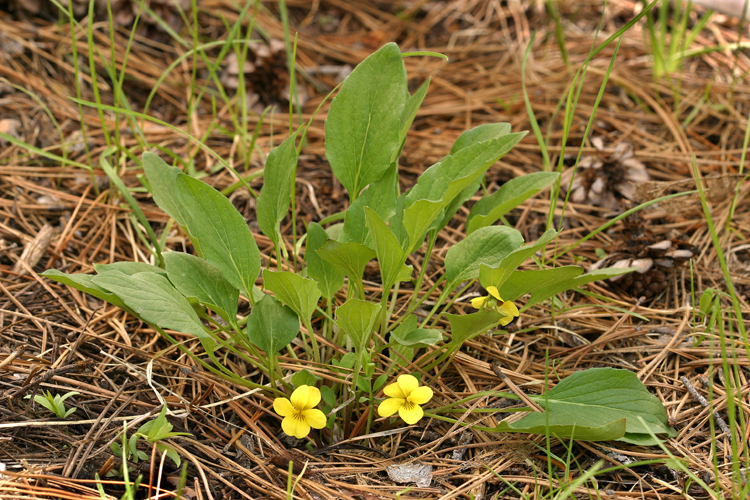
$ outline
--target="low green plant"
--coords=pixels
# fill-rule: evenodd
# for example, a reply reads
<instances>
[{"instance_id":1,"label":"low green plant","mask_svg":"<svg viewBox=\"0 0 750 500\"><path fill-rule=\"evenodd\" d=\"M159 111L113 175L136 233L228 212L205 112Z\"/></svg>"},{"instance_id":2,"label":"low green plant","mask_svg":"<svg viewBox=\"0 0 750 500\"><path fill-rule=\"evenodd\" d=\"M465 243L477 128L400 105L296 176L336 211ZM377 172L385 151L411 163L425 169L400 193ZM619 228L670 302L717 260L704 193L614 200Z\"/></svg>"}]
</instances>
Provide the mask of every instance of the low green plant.
<instances>
[{"instance_id":1,"label":"low green plant","mask_svg":"<svg viewBox=\"0 0 750 500\"><path fill-rule=\"evenodd\" d=\"M282 399L296 386L289 405L282 404L283 417L311 412L322 400L327 428L351 429L355 419L369 433L375 411L376 393L398 373L410 373L427 386L424 373L440 374L464 343L486 332L500 333L516 315L567 290L631 271L627 269L601 269L587 273L579 266L519 270L521 264L541 253L559 234L549 228L536 242L526 244L517 229L495 224L514 208L560 179L557 172L539 172L517 177L475 203L466 215L466 236L440 257L433 252L440 233L481 186L486 171L525 137L505 123L486 124L462 133L446 156L426 170L408 192L399 189L399 159L408 131L427 92L430 79L410 95L402 52L391 42L370 56L348 76L331 104L326 121L326 154L334 174L349 195L349 209L317 223L312 221L300 239L285 239L279 227L289 215L299 154L309 123L300 127L268 155L256 213L259 230L272 241L275 259L267 258L264 270L261 254L246 221L222 193L148 152L142 158L146 185L158 206L187 232L196 254L160 250L154 238L143 238L158 265L130 262L95 266L96 275L67 274L51 269L43 275L121 307L150 325L203 368L238 385L262 389ZM561 423L572 414L566 410L594 383L616 403L627 401L629 389L648 392L636 378L615 372L588 371L586 377L570 377L536 401L547 410L540 422L492 431L551 432L583 439L629 439L644 442L647 433L614 404L592 421L583 413L572 423ZM487 297L473 303L479 310L470 314L452 314L453 303L478 281L488 292ZM653 434L671 435L663 406L654 404L649 407ZM263 373L268 380L249 380L222 362L228 355ZM379 266L380 286L375 292L365 287L364 268L375 258ZM405 395L404 403L387 403L388 410L424 402L423 397L411 401L403 389L387 389L391 396ZM197 354L167 330L200 340L204 353ZM286 367L301 359L290 380L276 357L285 349L289 354ZM427 269L437 261L444 272L431 276L432 288L422 291ZM240 296L250 304L250 314L238 315ZM338 374L324 383L313 372ZM528 294L529 298L519 310L512 302ZM397 299L406 293L409 297L396 314ZM435 300L430 312L421 312L427 298ZM310 414L306 424L322 425L319 418ZM437 415L451 409L450 405L424 414ZM413 409L405 413L410 423L418 413ZM319 384L319 389L297 391ZM438 327L449 324L449 333ZM601 428L608 432L586 431Z\"/></svg>"},{"instance_id":2,"label":"low green plant","mask_svg":"<svg viewBox=\"0 0 750 500\"><path fill-rule=\"evenodd\" d=\"M138 444L139 440L143 439L154 446L161 453L165 454L179 467L181 463L181 458L175 449L161 441L168 438L179 436L191 436L187 433L172 432L173 426L166 420L166 406L163 406L158 417L145 423L135 432L128 439L127 434L127 427L124 428L122 438L122 445L116 441L111 443L110 449L114 455L120 457L123 462L123 469L125 468L128 461L136 463L149 459L149 455L143 451L138 449ZM122 475L124 470L118 472L113 470L111 475Z\"/></svg>"},{"instance_id":3,"label":"low green plant","mask_svg":"<svg viewBox=\"0 0 750 500\"><path fill-rule=\"evenodd\" d=\"M72 391L62 395L57 394L53 396L50 390L45 393L35 395L33 399L36 403L41 405L57 416L58 418L65 419L77 410L77 408L66 409L65 406L64 401L69 398L80 394L79 392Z\"/></svg>"}]
</instances>

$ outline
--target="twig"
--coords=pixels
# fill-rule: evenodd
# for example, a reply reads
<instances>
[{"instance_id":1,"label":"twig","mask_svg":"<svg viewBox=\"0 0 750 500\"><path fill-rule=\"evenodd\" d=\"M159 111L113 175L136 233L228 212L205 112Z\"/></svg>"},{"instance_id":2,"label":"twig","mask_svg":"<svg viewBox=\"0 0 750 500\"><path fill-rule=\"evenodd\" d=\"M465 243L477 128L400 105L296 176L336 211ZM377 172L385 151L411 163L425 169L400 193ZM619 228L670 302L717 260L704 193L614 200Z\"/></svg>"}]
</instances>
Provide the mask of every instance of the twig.
<instances>
[{"instance_id":1,"label":"twig","mask_svg":"<svg viewBox=\"0 0 750 500\"><path fill-rule=\"evenodd\" d=\"M519 397L524 403L535 411L540 412L546 411L539 405L532 400L511 381L502 371L500 367L494 364L490 364L491 368L498 378L504 381L511 391Z\"/></svg>"},{"instance_id":2,"label":"twig","mask_svg":"<svg viewBox=\"0 0 750 500\"><path fill-rule=\"evenodd\" d=\"M48 371L42 375L37 377L28 384L28 379L24 382L24 386L11 396L11 400L16 400L21 398L27 393L40 384L56 376L72 372L80 372L85 370L91 366L92 361L88 360L84 360L57 368Z\"/></svg>"},{"instance_id":3,"label":"twig","mask_svg":"<svg viewBox=\"0 0 750 500\"><path fill-rule=\"evenodd\" d=\"M708 408L709 404L705 397L698 393L698 392L689 380L685 376L681 376L680 379L685 386L690 395L700 403L703 407ZM730 439L734 440L734 436L728 425L726 423L718 413L717 411L713 411L713 415L716 422L720 429L730 437Z\"/></svg>"}]
</instances>

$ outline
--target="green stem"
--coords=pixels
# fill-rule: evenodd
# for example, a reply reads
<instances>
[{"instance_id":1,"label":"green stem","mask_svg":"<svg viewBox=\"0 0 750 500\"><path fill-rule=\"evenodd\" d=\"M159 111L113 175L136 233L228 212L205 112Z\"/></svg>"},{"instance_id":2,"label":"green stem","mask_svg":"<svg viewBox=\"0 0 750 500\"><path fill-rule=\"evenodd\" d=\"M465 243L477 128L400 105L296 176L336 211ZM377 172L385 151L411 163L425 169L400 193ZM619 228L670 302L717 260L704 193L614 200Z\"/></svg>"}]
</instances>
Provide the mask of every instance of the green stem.
<instances>
[{"instance_id":1,"label":"green stem","mask_svg":"<svg viewBox=\"0 0 750 500\"><path fill-rule=\"evenodd\" d=\"M321 359L320 360L320 355L319 348L312 325L310 319L305 319L305 326L308 331L308 333L310 340L313 353L313 358L316 363L320 363Z\"/></svg>"}]
</instances>

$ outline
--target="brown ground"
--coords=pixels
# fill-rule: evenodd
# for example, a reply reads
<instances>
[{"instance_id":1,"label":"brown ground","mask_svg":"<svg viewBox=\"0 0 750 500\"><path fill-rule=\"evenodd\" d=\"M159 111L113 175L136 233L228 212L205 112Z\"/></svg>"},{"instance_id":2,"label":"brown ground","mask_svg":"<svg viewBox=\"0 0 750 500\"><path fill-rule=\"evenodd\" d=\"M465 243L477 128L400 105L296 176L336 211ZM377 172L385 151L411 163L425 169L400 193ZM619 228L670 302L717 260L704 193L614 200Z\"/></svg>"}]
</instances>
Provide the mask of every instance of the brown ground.
<instances>
[{"instance_id":1,"label":"brown ground","mask_svg":"<svg viewBox=\"0 0 750 500\"><path fill-rule=\"evenodd\" d=\"M188 365L153 330L118 309L37 276L45 269L92 273L92 264L146 258L129 211L97 165L106 144L99 113L83 107L88 153L82 141L71 52L70 28L43 1L37 16L20 9L35 2L0 2L0 130L36 147L34 151L0 142L0 464L17 479L0 481L0 498L100 498L89 482L111 456L108 445L121 430L121 420L160 408L154 387L173 405L175 430L187 430L196 437L172 441L189 464L187 498L285 498L287 458L310 463L295 492L302 498L392 498L409 484L396 484L384 473L387 465L417 460L434 466L431 487L411 489L409 498L518 498L488 467L533 499L546 495L549 483L568 480L553 459L553 478L549 477L544 437L464 431L434 421L405 434L360 442L385 454L342 448L314 456L279 439L280 424L266 395L235 397L245 391ZM597 24L603 18L600 42L633 17L636 4L626 1L560 3L570 67L561 58L552 20L541 3L464 0L433 2L288 1L292 31L299 32L298 65L310 73L303 115L308 118L337 79L314 69L352 67L385 42L395 41L403 48L443 52L451 59L406 58L412 91L430 74L432 85L407 142L402 163L402 187L410 187L420 172L446 154L460 132L483 123L509 121L515 130L531 130L520 85L522 56L533 32L537 32L525 76L529 97L543 133L550 135L550 156L555 165L561 150L562 115L555 109L590 50ZM690 301L690 268L679 267L647 277L648 283L593 284L586 289L594 295L563 294L552 318L548 304L530 309L510 336L472 340L442 377L437 396L446 401L490 389L507 389L488 366L497 362L514 383L538 393L545 378L545 355L560 375L582 367L611 366L631 369L662 400L679 435L665 446L713 489L708 492L665 465L641 466L597 476L597 494L589 481L574 494L617 498L707 498L731 492L731 438L719 430L679 378L685 376L706 397L712 384L715 408L726 421L725 380L712 363L714 336L696 342ZM583 154L604 163L605 189L612 192L630 167L610 157L618 144L629 143L656 183L639 185L635 202L694 188L690 167L693 156L708 184L713 215L746 316L750 282L748 184L737 183L750 97L749 60L743 52L720 51L687 60L680 75L654 80L642 22L624 36L591 133L601 140L602 152L587 143ZM693 252L694 289L726 288L697 197L654 206L585 242L559 262L589 266L598 260L595 249L639 257L645 246L668 239ZM317 221L346 207L344 190L334 182L324 157L323 124L327 104L314 121L298 170L298 220ZM128 57L125 91L133 109L140 110L157 79L185 49L155 24L143 25ZM204 96L188 121L189 58L160 85L148 113L197 137L205 134L212 119L211 101ZM601 458L610 466L667 457L663 450L610 443L574 443L572 478ZM616 206L567 205L560 249L580 239L632 204L616 194ZM565 154L575 154L615 46L610 44L588 68ZM543 169L541 150L531 134L487 174L490 193L509 178ZM248 80L256 87L260 106L284 101L283 88L288 78L282 50L259 62ZM198 18L204 40L220 40L239 12L233 1L201 0ZM548 195L529 201L506 217L531 242L545 229ZM219 103L219 127L208 136L208 144L241 171L245 170L230 115ZM65 422L19 396L41 390L81 392L67 403L79 409ZM144 138L185 160L195 147L164 126L147 124ZM701 46L737 42L737 20L714 16L696 41ZM104 104L114 102L101 58L110 58L107 23L96 25L97 66ZM264 155L285 136L285 114L266 118L257 144ZM264 2L256 25L273 40L284 40L275 2ZM174 491L178 473L168 460L165 471L150 470L148 460L140 468L144 481ZM143 192L136 195L158 234L168 219ZM138 187L138 164L128 158L116 167L127 186ZM748 389L748 358L740 353L732 359L744 397ZM231 199L249 221L254 217L253 198L237 189ZM438 241L438 256L463 235L460 220ZM44 158L43 150L95 168L96 187L86 170ZM119 142L140 157L139 139L123 122ZM116 31L116 58L121 69L130 26ZM222 169L205 180L220 189L235 181ZM740 186L739 201L729 232L724 229L735 187ZM89 74L79 75L83 100L94 101ZM80 65L88 68L84 28L77 35ZM217 161L198 151L194 168L212 170ZM183 249L185 234L172 232L169 247ZM565 447L553 440L551 451L565 458ZM254 153L249 170L261 167L262 155ZM116 118L106 111L104 124L111 132ZM269 255L268 239L257 237L262 253ZM153 359L152 386L145 373ZM633 311L649 319L648 323L621 310ZM120 498L116 484L107 491Z\"/></svg>"}]
</instances>

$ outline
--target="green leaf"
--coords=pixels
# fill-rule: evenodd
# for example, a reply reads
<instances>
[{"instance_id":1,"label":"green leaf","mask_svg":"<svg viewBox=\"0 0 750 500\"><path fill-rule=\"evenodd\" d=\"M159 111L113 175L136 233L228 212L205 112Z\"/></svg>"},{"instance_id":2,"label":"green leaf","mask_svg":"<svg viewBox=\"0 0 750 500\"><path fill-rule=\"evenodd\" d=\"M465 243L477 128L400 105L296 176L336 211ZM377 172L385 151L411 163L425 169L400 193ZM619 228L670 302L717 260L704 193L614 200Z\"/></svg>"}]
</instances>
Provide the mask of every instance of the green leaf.
<instances>
[{"instance_id":1,"label":"green leaf","mask_svg":"<svg viewBox=\"0 0 750 500\"><path fill-rule=\"evenodd\" d=\"M656 446L662 443L662 440L653 437L649 434L628 433L626 432L624 436L616 440L639 446Z\"/></svg>"},{"instance_id":2,"label":"green leaf","mask_svg":"<svg viewBox=\"0 0 750 500\"><path fill-rule=\"evenodd\" d=\"M481 125L463 133L455 142L450 152L451 155L467 147L483 142L499 138L511 132L511 126L507 123L491 123ZM439 231L445 227L465 202L472 198L477 192L482 182L484 177L480 176L457 195L445 209L440 222L431 229Z\"/></svg>"},{"instance_id":3,"label":"green leaf","mask_svg":"<svg viewBox=\"0 0 750 500\"><path fill-rule=\"evenodd\" d=\"M492 309L483 309L475 313L464 315L445 314L451 326L451 331L452 339L450 343L455 349L467 341L485 332L507 315L498 312Z\"/></svg>"},{"instance_id":4,"label":"green leaf","mask_svg":"<svg viewBox=\"0 0 750 500\"><path fill-rule=\"evenodd\" d=\"M336 313L336 323L352 340L356 349L360 352L365 350L375 327L381 309L381 305L353 298L337 308Z\"/></svg>"},{"instance_id":5,"label":"green leaf","mask_svg":"<svg viewBox=\"0 0 750 500\"><path fill-rule=\"evenodd\" d=\"M322 379L309 371L305 369L302 369L294 374L291 378L292 384L297 388L302 385L315 386L316 382Z\"/></svg>"},{"instance_id":6,"label":"green leaf","mask_svg":"<svg viewBox=\"0 0 750 500\"><path fill-rule=\"evenodd\" d=\"M388 379L388 375L389 374L385 373L377 377L373 385L373 391L378 391L385 383Z\"/></svg>"},{"instance_id":7,"label":"green leaf","mask_svg":"<svg viewBox=\"0 0 750 500\"><path fill-rule=\"evenodd\" d=\"M522 310L526 310L532 306L564 291L596 281L607 279L634 271L637 268L613 268L597 269L583 275L583 268L576 266L566 266L557 268L542 270L514 271L499 289L500 295L507 301L513 301L527 293L531 293L530 300L523 306Z\"/></svg>"},{"instance_id":8,"label":"green leaf","mask_svg":"<svg viewBox=\"0 0 750 500\"><path fill-rule=\"evenodd\" d=\"M448 156L428 169L420 178L412 190L407 194L403 220L403 225L409 237L409 253L421 246L425 233L433 226L441 213L458 195L483 175L489 167L510 150L525 134L517 133L507 135L495 140L478 143L460 150L456 154Z\"/></svg>"},{"instance_id":9,"label":"green leaf","mask_svg":"<svg viewBox=\"0 0 750 500\"><path fill-rule=\"evenodd\" d=\"M533 196L553 183L559 178L559 174L555 172L536 172L512 179L501 186L499 190L489 196L483 197L473 206L467 219L467 234L470 234L480 228L494 224L501 217L527 199Z\"/></svg>"},{"instance_id":10,"label":"green leaf","mask_svg":"<svg viewBox=\"0 0 750 500\"><path fill-rule=\"evenodd\" d=\"M548 426L543 422L526 422L522 419L513 423L503 421L497 426L493 428L479 427L475 428L491 432L526 433L555 436L564 441L572 439L583 441L609 441L621 439L625 434L626 423L625 419L615 420L599 426L572 424L551 414Z\"/></svg>"},{"instance_id":11,"label":"green leaf","mask_svg":"<svg viewBox=\"0 0 750 500\"><path fill-rule=\"evenodd\" d=\"M260 270L260 253L254 238L244 219L226 197L203 182L182 174L177 179L177 188L180 200L185 210L186 227L192 239L197 239L204 258L217 267L225 278L235 287L245 292L247 298L252 298L251 291Z\"/></svg>"},{"instance_id":12,"label":"green leaf","mask_svg":"<svg viewBox=\"0 0 750 500\"><path fill-rule=\"evenodd\" d=\"M489 286L495 286L499 289L512 273L524 262L545 246L557 236L557 232L553 229L549 229L534 243L520 247L509 254L495 267L485 264L480 264L480 270L479 274L480 282L485 289Z\"/></svg>"},{"instance_id":13,"label":"green leaf","mask_svg":"<svg viewBox=\"0 0 750 500\"><path fill-rule=\"evenodd\" d=\"M717 295L717 290L712 288L707 288L701 295L699 302L699 310L703 315L708 315L715 296Z\"/></svg>"},{"instance_id":14,"label":"green leaf","mask_svg":"<svg viewBox=\"0 0 750 500\"><path fill-rule=\"evenodd\" d=\"M490 123L481 125L462 133L454 143L449 154L453 155L460 150L479 143L499 138L506 135L510 134L512 129L510 123Z\"/></svg>"},{"instance_id":15,"label":"green leaf","mask_svg":"<svg viewBox=\"0 0 750 500\"><path fill-rule=\"evenodd\" d=\"M442 331L435 329L416 328L404 334L396 329L391 334L391 339L403 346L419 348L436 345L444 340Z\"/></svg>"},{"instance_id":16,"label":"green leaf","mask_svg":"<svg viewBox=\"0 0 750 500\"><path fill-rule=\"evenodd\" d=\"M404 275L403 268L409 268L404 263L406 256L396 237L378 214L368 207L365 207L366 223L369 229L373 239L376 253L380 268L384 293L387 294L390 289L399 277ZM407 276L411 274L411 270L408 270Z\"/></svg>"},{"instance_id":17,"label":"green leaf","mask_svg":"<svg viewBox=\"0 0 750 500\"><path fill-rule=\"evenodd\" d=\"M162 443L157 443L156 446L157 450L167 455L167 457L171 459L175 464L179 468L181 464L181 459L179 455L174 448L171 447Z\"/></svg>"},{"instance_id":18,"label":"green leaf","mask_svg":"<svg viewBox=\"0 0 750 500\"><path fill-rule=\"evenodd\" d=\"M571 374L544 395L529 397L544 408L547 414L538 412L530 413L510 427L543 427L547 420L550 424L559 425L589 427L601 427L624 419L626 422L624 431L630 434L642 435L651 432L658 435L677 436L676 431L669 426L667 413L659 399L652 395L635 374L627 370L608 368L593 368ZM563 434L557 436L566 439L571 436ZM615 440L625 436L625 432ZM582 439L576 434L576 439Z\"/></svg>"},{"instance_id":19,"label":"green leaf","mask_svg":"<svg viewBox=\"0 0 750 500\"><path fill-rule=\"evenodd\" d=\"M425 97L429 87L430 81L429 76L424 83L416 90L414 94L407 96L400 122L399 139L399 147L390 160L396 162L401 153L409 130Z\"/></svg>"},{"instance_id":20,"label":"green leaf","mask_svg":"<svg viewBox=\"0 0 750 500\"><path fill-rule=\"evenodd\" d=\"M238 328L236 318L238 306L239 291L227 281L216 267L204 259L180 252L167 252L163 254L169 279L178 291L187 298L195 298L199 302L209 307L222 318L233 326Z\"/></svg>"},{"instance_id":21,"label":"green leaf","mask_svg":"<svg viewBox=\"0 0 750 500\"><path fill-rule=\"evenodd\" d=\"M202 339L211 339L210 335L206 332L196 312L186 298L181 295L163 275L149 272L142 272L129 276L122 273L110 272L92 277L93 283L115 293L139 317L151 324L170 329L183 333L190 334Z\"/></svg>"},{"instance_id":22,"label":"green leaf","mask_svg":"<svg viewBox=\"0 0 750 500\"><path fill-rule=\"evenodd\" d=\"M326 230L317 223L313 222L308 225L307 240L307 244L305 254L305 258L307 265L307 272L309 277L315 280L322 295L329 301L344 286L344 272L320 257L318 251L326 242L329 238Z\"/></svg>"},{"instance_id":23,"label":"green leaf","mask_svg":"<svg viewBox=\"0 0 750 500\"><path fill-rule=\"evenodd\" d=\"M118 307L135 316L137 316L134 311L127 306L116 294L106 289L99 286L92 281L95 275L81 274L66 274L54 269L50 269L40 274L42 276L73 288L110 303Z\"/></svg>"},{"instance_id":24,"label":"green leaf","mask_svg":"<svg viewBox=\"0 0 750 500\"><path fill-rule=\"evenodd\" d=\"M369 261L376 257L375 252L366 246L352 242L346 242L342 243L334 240L328 240L318 251L318 255L323 259L343 271L348 275L351 281L361 281L366 266Z\"/></svg>"},{"instance_id":25,"label":"green leaf","mask_svg":"<svg viewBox=\"0 0 750 500\"><path fill-rule=\"evenodd\" d=\"M445 257L445 275L450 287L463 281L478 278L480 274L480 263L492 267L500 265L503 260L523 243L523 238L518 230L505 226L489 226L471 234L449 249Z\"/></svg>"},{"instance_id":26,"label":"green leaf","mask_svg":"<svg viewBox=\"0 0 750 500\"><path fill-rule=\"evenodd\" d=\"M247 332L250 342L264 351L267 356L274 356L283 348L293 341L299 332L299 320L296 313L290 308L281 304L277 299L269 295L265 295L252 309L247 321Z\"/></svg>"},{"instance_id":27,"label":"green leaf","mask_svg":"<svg viewBox=\"0 0 750 500\"><path fill-rule=\"evenodd\" d=\"M257 201L257 220L260 230L273 242L276 247L282 247L282 242L280 230L280 224L289 211L294 171L297 161L297 153L295 145L296 132L285 140L269 154L264 171L263 186Z\"/></svg>"},{"instance_id":28,"label":"green leaf","mask_svg":"<svg viewBox=\"0 0 750 500\"><path fill-rule=\"evenodd\" d=\"M336 397L334 392L331 387L324 385L320 389L322 398L325 404L331 407L336 407Z\"/></svg>"},{"instance_id":29,"label":"green leaf","mask_svg":"<svg viewBox=\"0 0 750 500\"><path fill-rule=\"evenodd\" d=\"M182 173L179 168L170 166L155 153L145 152L142 157L144 172L149 183L154 200L159 208L172 218L182 227L186 227L182 204L175 189L177 177Z\"/></svg>"},{"instance_id":30,"label":"green leaf","mask_svg":"<svg viewBox=\"0 0 750 500\"><path fill-rule=\"evenodd\" d=\"M163 275L167 275L164 270L156 266L150 264L139 262L130 262L124 261L122 262L117 262L110 264L94 264L94 269L98 274L102 274L113 271L122 273L130 276L131 275L142 272L152 272L159 273Z\"/></svg>"},{"instance_id":31,"label":"green leaf","mask_svg":"<svg viewBox=\"0 0 750 500\"><path fill-rule=\"evenodd\" d=\"M326 155L336 176L349 193L353 200L357 198L364 187L381 178L390 164L392 156L399 146L399 132L407 91L406 72L399 48L395 43L389 43L360 63L347 78L338 94L333 100L325 123L326 137Z\"/></svg>"},{"instance_id":32,"label":"green leaf","mask_svg":"<svg viewBox=\"0 0 750 500\"><path fill-rule=\"evenodd\" d=\"M373 210L385 221L395 213L396 201L396 190L398 179L397 163L392 163L381 179L373 183L362 192L361 196L351 203L345 215L342 237L338 240L343 242L352 241L373 248L373 243L366 226L364 208L368 207Z\"/></svg>"},{"instance_id":33,"label":"green leaf","mask_svg":"<svg viewBox=\"0 0 750 500\"><path fill-rule=\"evenodd\" d=\"M267 269L263 271L264 285L267 289L274 293L280 301L291 308L300 318L304 322L309 321L314 312L321 294L315 281L298 275L296 273L285 271L274 272Z\"/></svg>"}]
</instances>

